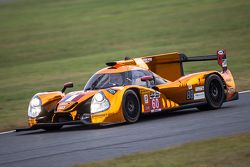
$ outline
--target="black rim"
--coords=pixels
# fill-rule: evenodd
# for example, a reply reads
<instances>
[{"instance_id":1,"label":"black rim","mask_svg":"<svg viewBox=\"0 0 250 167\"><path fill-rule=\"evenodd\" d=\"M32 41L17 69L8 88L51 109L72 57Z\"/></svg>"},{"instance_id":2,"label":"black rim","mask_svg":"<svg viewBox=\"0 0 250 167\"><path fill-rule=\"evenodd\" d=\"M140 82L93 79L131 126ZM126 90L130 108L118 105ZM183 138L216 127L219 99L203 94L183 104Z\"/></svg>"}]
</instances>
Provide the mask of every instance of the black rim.
<instances>
[{"instance_id":1,"label":"black rim","mask_svg":"<svg viewBox=\"0 0 250 167\"><path fill-rule=\"evenodd\" d=\"M209 94L211 98L212 102L216 103L220 103L222 95L222 90L220 82L217 80L213 80L210 82L209 89Z\"/></svg>"},{"instance_id":2,"label":"black rim","mask_svg":"<svg viewBox=\"0 0 250 167\"><path fill-rule=\"evenodd\" d=\"M126 114L129 118L134 119L136 118L138 114L138 110L139 108L137 100L135 96L131 94L129 94L126 99L125 106Z\"/></svg>"}]
</instances>

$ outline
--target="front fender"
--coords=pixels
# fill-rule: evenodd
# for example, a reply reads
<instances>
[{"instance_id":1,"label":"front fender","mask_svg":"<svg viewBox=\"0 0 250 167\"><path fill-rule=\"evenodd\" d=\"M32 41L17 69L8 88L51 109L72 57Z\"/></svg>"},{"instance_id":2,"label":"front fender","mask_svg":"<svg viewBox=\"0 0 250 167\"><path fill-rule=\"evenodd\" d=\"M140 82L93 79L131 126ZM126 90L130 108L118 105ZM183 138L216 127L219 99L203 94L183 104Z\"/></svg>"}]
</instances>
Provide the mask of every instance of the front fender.
<instances>
[{"instance_id":1,"label":"front fender","mask_svg":"<svg viewBox=\"0 0 250 167\"><path fill-rule=\"evenodd\" d=\"M137 94L141 104L142 113L146 112L144 103L142 102L143 96L146 93L151 94L149 93L155 92L155 91L149 88L146 88L141 86L129 85L130 86L118 87L110 88L102 90L102 91L107 99L109 100L110 104L110 108L104 112L97 113L93 114L91 114L91 122L94 123L121 123L126 121L123 115L122 105L123 97L124 93L129 89L130 89L134 90Z\"/></svg>"},{"instance_id":2,"label":"front fender","mask_svg":"<svg viewBox=\"0 0 250 167\"><path fill-rule=\"evenodd\" d=\"M50 111L55 109L57 104L65 95L65 94L59 91L54 91L56 92L48 92L38 93L37 96L41 99L43 108L47 111Z\"/></svg>"},{"instance_id":3,"label":"front fender","mask_svg":"<svg viewBox=\"0 0 250 167\"><path fill-rule=\"evenodd\" d=\"M114 88L109 88L101 90L109 101L110 105L109 109L103 112L95 113L96 114L91 114L91 122L94 123L118 123L125 122L122 111L122 101L124 92L128 89L125 87L116 87Z\"/></svg>"},{"instance_id":4,"label":"front fender","mask_svg":"<svg viewBox=\"0 0 250 167\"><path fill-rule=\"evenodd\" d=\"M57 91L53 92L43 92L35 94L34 96L38 96L40 99L42 103L42 110L40 114L35 118L28 117L28 125L31 127L36 124L39 123L48 123L52 122L52 118L54 113L53 111L54 111L59 101L65 96L64 93Z\"/></svg>"}]
</instances>

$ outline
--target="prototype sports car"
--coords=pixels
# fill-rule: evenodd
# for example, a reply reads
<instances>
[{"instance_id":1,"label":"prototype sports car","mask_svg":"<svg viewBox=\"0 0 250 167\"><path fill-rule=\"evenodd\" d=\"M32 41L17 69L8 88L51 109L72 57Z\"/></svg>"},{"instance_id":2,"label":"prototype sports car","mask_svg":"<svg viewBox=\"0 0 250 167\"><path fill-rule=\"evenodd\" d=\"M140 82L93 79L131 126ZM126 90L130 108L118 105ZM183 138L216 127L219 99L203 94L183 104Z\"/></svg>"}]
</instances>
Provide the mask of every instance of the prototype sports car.
<instances>
[{"instance_id":1,"label":"prototype sports car","mask_svg":"<svg viewBox=\"0 0 250 167\"><path fill-rule=\"evenodd\" d=\"M238 94L233 77L227 66L226 54L224 50L219 50L216 55L189 57L183 54L177 53L169 53L132 59L127 57L123 60L119 61L106 63L107 67L96 72L88 81L83 90L68 93L64 93L67 88L74 87L72 82L66 83L61 91L47 92L38 93L33 96L29 104L28 111L28 121L29 129L44 129L49 130L60 129L63 125L80 124L96 124L101 125L126 122L131 123L137 122L142 114L150 113L171 111L179 109L196 107L201 110L210 110L219 109L224 102L230 101L238 99ZM222 67L222 71L205 71L184 75L183 62L200 61L207 61L209 60L217 60L219 65Z\"/></svg>"}]
</instances>

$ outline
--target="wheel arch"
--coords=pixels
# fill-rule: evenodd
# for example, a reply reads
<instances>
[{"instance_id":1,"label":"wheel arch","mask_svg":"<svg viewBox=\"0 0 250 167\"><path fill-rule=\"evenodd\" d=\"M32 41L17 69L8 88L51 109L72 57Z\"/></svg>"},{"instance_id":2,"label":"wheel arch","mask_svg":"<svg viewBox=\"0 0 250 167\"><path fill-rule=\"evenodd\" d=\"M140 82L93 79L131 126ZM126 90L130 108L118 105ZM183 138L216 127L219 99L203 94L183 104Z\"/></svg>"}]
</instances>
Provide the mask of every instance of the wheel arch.
<instances>
[{"instance_id":1,"label":"wheel arch","mask_svg":"<svg viewBox=\"0 0 250 167\"><path fill-rule=\"evenodd\" d=\"M225 89L227 89L225 83L225 82L222 76L220 76L220 74L216 72L212 72L208 74L205 77L205 81L204 85L205 89L205 94L207 102L207 104L206 105L198 106L197 108L200 110L210 110L221 108L222 105L225 100L226 96ZM208 97L208 92L207 92L209 87L209 83L206 88L206 82L210 83L216 78L210 78L210 76L213 77L217 77L217 80L220 79L219 83L220 82L222 94L220 95L223 97L218 100L214 101L210 94ZM217 97L215 98L220 98L218 97L220 96Z\"/></svg>"},{"instance_id":2,"label":"wheel arch","mask_svg":"<svg viewBox=\"0 0 250 167\"><path fill-rule=\"evenodd\" d=\"M133 90L136 94L137 95L141 105L141 98L140 93L140 89L135 87L133 87L126 90Z\"/></svg>"},{"instance_id":3,"label":"wheel arch","mask_svg":"<svg viewBox=\"0 0 250 167\"><path fill-rule=\"evenodd\" d=\"M211 72L213 73L208 73L205 77L205 79L209 76L213 74L218 75L216 76L220 77L221 81L222 81L224 90L227 90L227 86L226 83L224 79L219 72Z\"/></svg>"},{"instance_id":4,"label":"wheel arch","mask_svg":"<svg viewBox=\"0 0 250 167\"><path fill-rule=\"evenodd\" d=\"M122 108L123 117L126 121L128 123L134 123L138 121L140 117L140 116L142 113L142 106L140 93L140 89L135 87L130 87L126 89L123 94L122 105L121 109ZM125 113L127 112L125 108L124 109L125 105L125 100L124 95L125 97L126 92L128 92L128 91L133 94L135 95L133 96L138 96L135 98L137 98L139 110L138 114L135 119L136 120L132 120L134 119L133 117L131 118L127 117Z\"/></svg>"}]
</instances>

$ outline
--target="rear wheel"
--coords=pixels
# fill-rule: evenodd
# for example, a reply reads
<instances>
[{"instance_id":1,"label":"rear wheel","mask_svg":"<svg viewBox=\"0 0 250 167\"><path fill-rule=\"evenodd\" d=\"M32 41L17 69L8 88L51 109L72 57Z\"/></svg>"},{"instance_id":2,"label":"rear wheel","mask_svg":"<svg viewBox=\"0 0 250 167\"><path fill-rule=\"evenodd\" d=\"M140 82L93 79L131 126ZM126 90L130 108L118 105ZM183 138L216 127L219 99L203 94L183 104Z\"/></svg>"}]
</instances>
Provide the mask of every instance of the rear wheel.
<instances>
[{"instance_id":1,"label":"rear wheel","mask_svg":"<svg viewBox=\"0 0 250 167\"><path fill-rule=\"evenodd\" d=\"M132 90L128 90L124 93L123 97L123 101L122 104L123 114L126 121L126 122L130 123L134 123L137 122L140 116L141 111L141 107L139 99L136 93Z\"/></svg>"},{"instance_id":2,"label":"rear wheel","mask_svg":"<svg viewBox=\"0 0 250 167\"><path fill-rule=\"evenodd\" d=\"M205 95L207 102L207 104L206 105L198 106L197 108L200 110L211 110L221 108L222 105L225 97L224 89L222 80L221 79L218 75L214 74L210 74L206 79L205 84Z\"/></svg>"}]
</instances>

